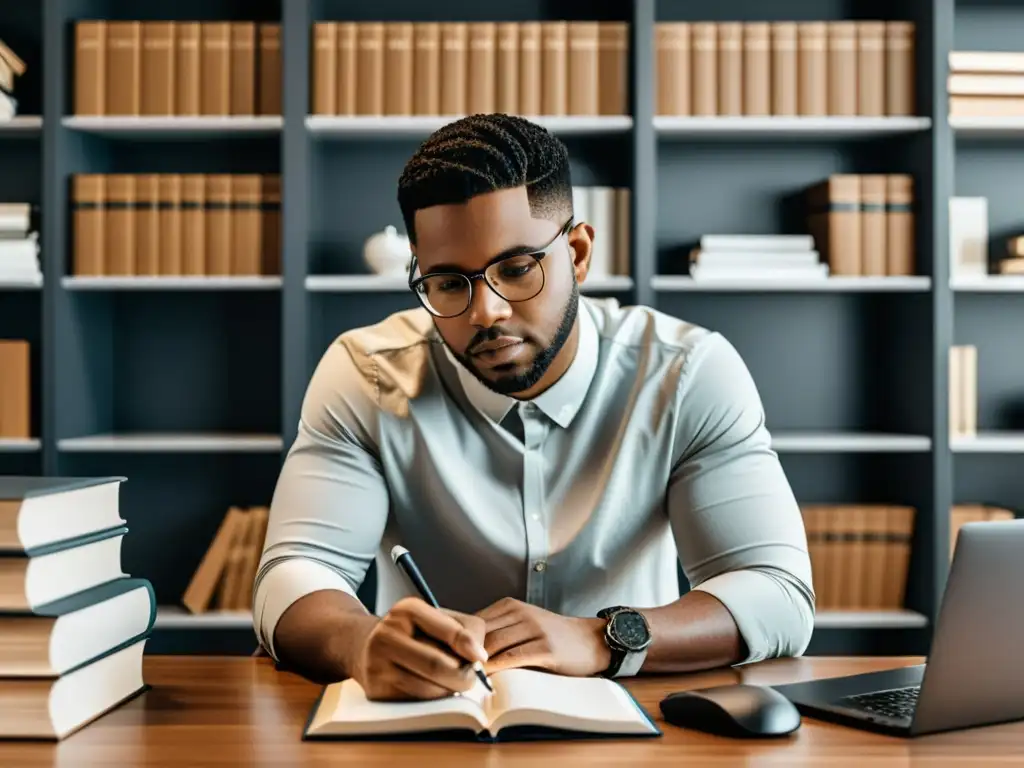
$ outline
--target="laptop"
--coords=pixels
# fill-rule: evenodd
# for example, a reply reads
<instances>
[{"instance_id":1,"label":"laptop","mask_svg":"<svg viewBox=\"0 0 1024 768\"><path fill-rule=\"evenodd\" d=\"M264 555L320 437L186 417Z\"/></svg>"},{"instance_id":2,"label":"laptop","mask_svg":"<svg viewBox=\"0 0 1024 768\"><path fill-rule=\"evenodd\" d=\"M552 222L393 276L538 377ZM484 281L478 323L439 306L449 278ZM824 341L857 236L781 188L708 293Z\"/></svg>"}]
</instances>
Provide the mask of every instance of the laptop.
<instances>
[{"instance_id":1,"label":"laptop","mask_svg":"<svg viewBox=\"0 0 1024 768\"><path fill-rule=\"evenodd\" d=\"M1024 719L1024 519L966 523L960 529L926 664L890 670L772 686L792 702L803 715L857 728L908 737Z\"/></svg>"}]
</instances>

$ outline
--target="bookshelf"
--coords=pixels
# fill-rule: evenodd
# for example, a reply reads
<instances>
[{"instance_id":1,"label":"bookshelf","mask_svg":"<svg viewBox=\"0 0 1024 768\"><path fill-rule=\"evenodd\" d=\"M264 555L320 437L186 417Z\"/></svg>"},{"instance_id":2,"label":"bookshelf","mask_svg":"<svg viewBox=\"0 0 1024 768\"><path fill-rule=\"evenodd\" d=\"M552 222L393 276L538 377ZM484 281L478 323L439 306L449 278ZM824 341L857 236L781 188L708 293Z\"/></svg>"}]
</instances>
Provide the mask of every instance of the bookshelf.
<instances>
[{"instance_id":1,"label":"bookshelf","mask_svg":"<svg viewBox=\"0 0 1024 768\"><path fill-rule=\"evenodd\" d=\"M1012 329L1024 327L1023 283L995 277L950 280L947 198L955 193L989 196L993 236L1020 224L1016 203L1024 122L1018 118L948 118L946 108L945 55L955 48L1014 50L1022 11L1009 4L961 0L909 0L855 9L845 2L723 0L712 7L675 0L585 4L533 0L498 10L460 0L427 6L407 0L352 5L338 0L162 0L142 5L110 0L46 0L41 4L7 4L0 12L0 36L25 57L30 69L19 83L24 117L0 125L0 201L28 199L39 206L44 280L0 280L0 336L33 340L33 435L0 441L0 472L124 474L123 505L132 532L126 541L125 568L153 580L161 606L152 651L252 651L254 640L246 612L186 613L176 604L227 507L268 504L282 458L293 438L305 385L325 345L340 332L416 305L400 278L370 275L360 256L364 238L400 220L393 188L404 160L446 117L313 114L311 104L312 25L318 21L518 21L589 19L629 22L629 103L624 115L536 117L567 142L577 183L631 188L631 273L586 283L583 292L649 305L725 333L746 358L764 399L773 442L799 498L812 502L908 504L918 509L904 610L821 611L810 653L919 653L926 650L948 564L949 507L978 500L1022 510L1019 476L1024 430L1017 413L1024 375ZM908 20L915 22L915 113L883 116L685 116L657 114L655 26L659 21L838 20L849 18ZM282 258L280 274L244 276L85 276L73 274L69 179L75 173L280 173ZM140 19L278 21L283 79L280 114L136 117L75 115L72 105L73 20ZM685 273L685 254L702 233L803 233L798 195L807 184L838 172L912 174L914 181L915 274L892 276L834 276L824 280L695 280ZM948 348L955 343L979 344L979 433L969 438L949 438ZM372 595L372 575L361 594Z\"/></svg>"}]
</instances>

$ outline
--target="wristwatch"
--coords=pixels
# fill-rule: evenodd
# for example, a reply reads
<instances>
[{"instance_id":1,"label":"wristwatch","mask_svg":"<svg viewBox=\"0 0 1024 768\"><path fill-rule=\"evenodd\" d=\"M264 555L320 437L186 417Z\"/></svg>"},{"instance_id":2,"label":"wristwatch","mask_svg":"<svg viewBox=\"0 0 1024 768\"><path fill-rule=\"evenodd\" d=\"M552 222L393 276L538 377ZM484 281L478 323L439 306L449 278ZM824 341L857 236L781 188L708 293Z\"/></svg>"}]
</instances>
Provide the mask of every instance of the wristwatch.
<instances>
[{"instance_id":1,"label":"wristwatch","mask_svg":"<svg viewBox=\"0 0 1024 768\"><path fill-rule=\"evenodd\" d=\"M608 668L602 674L608 678L635 675L641 668L652 640L652 636L649 624L643 614L636 610L625 606L615 606L600 610L596 616L607 621L605 632L605 640L611 651L611 661Z\"/></svg>"}]
</instances>

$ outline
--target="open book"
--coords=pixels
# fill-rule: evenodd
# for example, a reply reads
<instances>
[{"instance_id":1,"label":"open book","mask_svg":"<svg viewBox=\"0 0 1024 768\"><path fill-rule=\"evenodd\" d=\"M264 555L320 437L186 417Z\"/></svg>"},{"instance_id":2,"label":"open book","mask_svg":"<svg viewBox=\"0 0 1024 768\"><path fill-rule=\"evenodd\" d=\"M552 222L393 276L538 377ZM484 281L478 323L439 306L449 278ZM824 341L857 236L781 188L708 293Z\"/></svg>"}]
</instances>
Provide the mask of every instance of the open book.
<instances>
[{"instance_id":1,"label":"open book","mask_svg":"<svg viewBox=\"0 0 1024 768\"><path fill-rule=\"evenodd\" d=\"M493 694L478 680L474 688L462 694L431 701L370 701L357 681L349 679L326 686L312 711L304 735L307 739L354 738L474 739L484 741L565 738L641 736L661 736L661 730L624 687L610 679L566 677L528 669L509 669L490 675Z\"/></svg>"}]
</instances>

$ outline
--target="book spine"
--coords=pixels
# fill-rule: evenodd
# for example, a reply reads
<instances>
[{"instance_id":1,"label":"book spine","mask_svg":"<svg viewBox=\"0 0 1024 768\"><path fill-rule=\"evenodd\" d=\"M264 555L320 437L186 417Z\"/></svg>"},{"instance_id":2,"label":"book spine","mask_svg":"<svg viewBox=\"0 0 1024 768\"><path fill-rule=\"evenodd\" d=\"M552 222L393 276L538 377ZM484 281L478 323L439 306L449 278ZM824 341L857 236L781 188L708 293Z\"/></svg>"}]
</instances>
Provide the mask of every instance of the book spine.
<instances>
[{"instance_id":1,"label":"book spine","mask_svg":"<svg viewBox=\"0 0 1024 768\"><path fill-rule=\"evenodd\" d=\"M862 264L861 274L871 276L883 276L888 274L887 255L887 177L883 175L864 175L860 177L861 191L860 200Z\"/></svg>"},{"instance_id":2,"label":"book spine","mask_svg":"<svg viewBox=\"0 0 1024 768\"><path fill-rule=\"evenodd\" d=\"M886 271L888 275L905 276L912 275L916 272L915 220L913 210L913 177L906 174L891 174L886 176ZM987 241L984 245L987 250Z\"/></svg>"},{"instance_id":3,"label":"book spine","mask_svg":"<svg viewBox=\"0 0 1024 768\"><path fill-rule=\"evenodd\" d=\"M108 21L107 26L106 51L106 96L105 100L106 114L113 115L135 116L140 114L141 38L141 23L136 21Z\"/></svg>"},{"instance_id":4,"label":"book spine","mask_svg":"<svg viewBox=\"0 0 1024 768\"><path fill-rule=\"evenodd\" d=\"M542 94L541 31L541 22L522 22L519 28L519 113L528 116L536 116L541 114Z\"/></svg>"},{"instance_id":5,"label":"book spine","mask_svg":"<svg viewBox=\"0 0 1024 768\"><path fill-rule=\"evenodd\" d=\"M200 22L176 22L175 58L175 114L179 116L196 116L200 114L200 94L201 90L200 77L201 71Z\"/></svg>"},{"instance_id":6,"label":"book spine","mask_svg":"<svg viewBox=\"0 0 1024 768\"><path fill-rule=\"evenodd\" d=\"M766 116L771 114L771 66L770 25L766 22L748 22L743 25L743 114L750 116Z\"/></svg>"},{"instance_id":7,"label":"book spine","mask_svg":"<svg viewBox=\"0 0 1024 768\"><path fill-rule=\"evenodd\" d=\"M514 22L498 22L496 36L497 48L495 82L496 91L495 98L497 111L509 114L519 114L519 25Z\"/></svg>"},{"instance_id":8,"label":"book spine","mask_svg":"<svg viewBox=\"0 0 1024 768\"><path fill-rule=\"evenodd\" d=\"M414 104L413 92L414 76L414 52L413 48L414 26L412 22L386 22L385 26L384 43L385 48L383 70L383 110L386 115L412 115Z\"/></svg>"},{"instance_id":9,"label":"book spine","mask_svg":"<svg viewBox=\"0 0 1024 768\"><path fill-rule=\"evenodd\" d=\"M717 25L718 35L718 102L717 106L718 114L725 116L734 116L743 114L743 25L739 22L722 22Z\"/></svg>"},{"instance_id":10,"label":"book spine","mask_svg":"<svg viewBox=\"0 0 1024 768\"><path fill-rule=\"evenodd\" d=\"M690 26L688 22L659 22L655 30L657 92L656 93L656 115L689 115L691 110L690 33Z\"/></svg>"},{"instance_id":11,"label":"book spine","mask_svg":"<svg viewBox=\"0 0 1024 768\"><path fill-rule=\"evenodd\" d=\"M235 115L256 115L256 26L254 22L233 22L230 26L230 114Z\"/></svg>"},{"instance_id":12,"label":"book spine","mask_svg":"<svg viewBox=\"0 0 1024 768\"><path fill-rule=\"evenodd\" d=\"M440 97L441 75L440 42L441 29L439 22L418 22L414 24L413 39L414 52L413 75L413 115L440 115Z\"/></svg>"},{"instance_id":13,"label":"book spine","mask_svg":"<svg viewBox=\"0 0 1024 768\"><path fill-rule=\"evenodd\" d=\"M207 174L206 178L205 203L206 262L207 274L214 275L227 275L231 273L232 244L231 239L232 230L231 225L232 176L227 174Z\"/></svg>"},{"instance_id":14,"label":"book spine","mask_svg":"<svg viewBox=\"0 0 1024 768\"><path fill-rule=\"evenodd\" d=\"M160 246L159 239L159 210L158 206L159 190L159 176L155 174L138 174L135 179L136 188L135 217L135 247L136 275L159 275Z\"/></svg>"},{"instance_id":15,"label":"book spine","mask_svg":"<svg viewBox=\"0 0 1024 768\"><path fill-rule=\"evenodd\" d=\"M259 115L281 115L282 70L280 42L280 23L260 23L258 27L259 45L259 55L257 63L259 74Z\"/></svg>"},{"instance_id":16,"label":"book spine","mask_svg":"<svg viewBox=\"0 0 1024 768\"><path fill-rule=\"evenodd\" d=\"M101 174L77 174L72 177L73 236L72 273L81 276L93 276L105 274L105 250L106 246L105 223L106 177Z\"/></svg>"},{"instance_id":17,"label":"book spine","mask_svg":"<svg viewBox=\"0 0 1024 768\"><path fill-rule=\"evenodd\" d=\"M974 345L962 345L961 349L960 366L961 416L962 435L973 436L977 433L978 399L977 385L978 369L978 348Z\"/></svg>"},{"instance_id":18,"label":"book spine","mask_svg":"<svg viewBox=\"0 0 1024 768\"><path fill-rule=\"evenodd\" d=\"M913 115L915 110L914 95L914 36L915 26L913 22L899 21L890 21L885 23L886 113L891 116L902 116Z\"/></svg>"},{"instance_id":19,"label":"book spine","mask_svg":"<svg viewBox=\"0 0 1024 768\"><path fill-rule=\"evenodd\" d=\"M466 113L468 40L468 26L466 22L442 22L441 27L441 72L440 105L441 113L450 116L461 115Z\"/></svg>"},{"instance_id":20,"label":"book spine","mask_svg":"<svg viewBox=\"0 0 1024 768\"><path fill-rule=\"evenodd\" d=\"M627 188L618 188L616 192L615 207L616 211L615 226L616 244L615 249L615 275L629 276L631 272L631 190Z\"/></svg>"},{"instance_id":21,"label":"book spine","mask_svg":"<svg viewBox=\"0 0 1024 768\"><path fill-rule=\"evenodd\" d=\"M105 246L107 273L113 275L131 275L135 273L135 239L136 219L134 209L136 198L136 180L133 174L108 174L106 180L106 193Z\"/></svg>"},{"instance_id":22,"label":"book spine","mask_svg":"<svg viewBox=\"0 0 1024 768\"><path fill-rule=\"evenodd\" d=\"M885 581L885 566L888 544L886 540L888 519L886 507L881 505L871 505L865 508L865 531L867 539L864 550L864 589L862 595L862 607L871 610L884 609Z\"/></svg>"},{"instance_id":23,"label":"book spine","mask_svg":"<svg viewBox=\"0 0 1024 768\"><path fill-rule=\"evenodd\" d=\"M856 23L851 21L835 21L827 23L827 47L828 51L827 74L828 80L827 87L828 111L829 115L852 116L857 114L857 50Z\"/></svg>"},{"instance_id":24,"label":"book spine","mask_svg":"<svg viewBox=\"0 0 1024 768\"><path fill-rule=\"evenodd\" d=\"M175 107L175 24L171 22L143 22L141 28L141 90L140 109L142 115L173 115Z\"/></svg>"},{"instance_id":25,"label":"book spine","mask_svg":"<svg viewBox=\"0 0 1024 768\"><path fill-rule=\"evenodd\" d=\"M385 28L383 22L360 22L357 29L357 101L356 106L358 115L382 115L384 111L384 42Z\"/></svg>"},{"instance_id":26,"label":"book spine","mask_svg":"<svg viewBox=\"0 0 1024 768\"><path fill-rule=\"evenodd\" d=\"M771 99L773 115L794 116L798 114L798 69L797 24L793 22L771 22Z\"/></svg>"},{"instance_id":27,"label":"book spine","mask_svg":"<svg viewBox=\"0 0 1024 768\"><path fill-rule=\"evenodd\" d=\"M541 23L542 40L541 57L542 80L541 85L541 110L544 115L559 116L567 114L568 94L567 60L568 42L568 23L564 21L546 21Z\"/></svg>"},{"instance_id":28,"label":"book spine","mask_svg":"<svg viewBox=\"0 0 1024 768\"><path fill-rule=\"evenodd\" d=\"M78 21L75 25L74 104L74 114L84 116L100 116L105 114L106 76L106 47L107 27L105 21Z\"/></svg>"},{"instance_id":29,"label":"book spine","mask_svg":"<svg viewBox=\"0 0 1024 768\"><path fill-rule=\"evenodd\" d=\"M260 275L262 250L261 239L261 214L262 180L259 174L236 174L231 177L231 244L232 248L231 273L235 275Z\"/></svg>"},{"instance_id":30,"label":"book spine","mask_svg":"<svg viewBox=\"0 0 1024 768\"><path fill-rule=\"evenodd\" d=\"M588 210L595 233L590 262L589 276L602 277L613 274L615 237L614 225L616 220L615 199L615 188L606 186L593 186L589 188Z\"/></svg>"},{"instance_id":31,"label":"book spine","mask_svg":"<svg viewBox=\"0 0 1024 768\"><path fill-rule=\"evenodd\" d=\"M884 22L863 21L857 24L857 114L864 116L881 116L885 114L885 63L884 50L885 28Z\"/></svg>"},{"instance_id":32,"label":"book spine","mask_svg":"<svg viewBox=\"0 0 1024 768\"><path fill-rule=\"evenodd\" d=\"M262 229L261 236L262 258L262 273L266 275L281 275L281 227L280 218L281 196L281 182L279 174L264 175L262 182L262 213L261 217Z\"/></svg>"},{"instance_id":33,"label":"book spine","mask_svg":"<svg viewBox=\"0 0 1024 768\"><path fill-rule=\"evenodd\" d=\"M220 116L229 114L230 110L231 75L230 38L230 24L225 22L200 22L201 67L200 114Z\"/></svg>"},{"instance_id":34,"label":"book spine","mask_svg":"<svg viewBox=\"0 0 1024 768\"><path fill-rule=\"evenodd\" d=\"M598 40L598 79L600 91L599 104L599 114L604 115L626 115L629 110L629 27L628 23L619 21L603 21L599 23Z\"/></svg>"},{"instance_id":35,"label":"book spine","mask_svg":"<svg viewBox=\"0 0 1024 768\"><path fill-rule=\"evenodd\" d=\"M185 275L202 275L206 273L206 216L205 211L206 183L204 174L183 174L182 179L181 225L182 271Z\"/></svg>"},{"instance_id":36,"label":"book spine","mask_svg":"<svg viewBox=\"0 0 1024 768\"><path fill-rule=\"evenodd\" d=\"M949 382L948 387L949 407L948 411L949 423L949 436L953 438L964 434L963 401L963 381L961 373L963 356L962 347L954 345L949 348L948 361L948 368Z\"/></svg>"},{"instance_id":37,"label":"book spine","mask_svg":"<svg viewBox=\"0 0 1024 768\"><path fill-rule=\"evenodd\" d=\"M825 116L828 110L828 83L827 24L823 22L797 22L798 57L798 110L800 115L809 116Z\"/></svg>"},{"instance_id":38,"label":"book spine","mask_svg":"<svg viewBox=\"0 0 1024 768\"><path fill-rule=\"evenodd\" d=\"M335 97L335 106L336 114L341 115L352 116L357 114L358 74L358 42L359 34L357 22L336 22L337 47L336 58L336 73L337 89Z\"/></svg>"},{"instance_id":39,"label":"book spine","mask_svg":"<svg viewBox=\"0 0 1024 768\"><path fill-rule=\"evenodd\" d=\"M163 275L181 275L183 271L182 255L182 214L181 210L182 188L182 178L180 174L159 174L158 189L159 273Z\"/></svg>"},{"instance_id":40,"label":"book spine","mask_svg":"<svg viewBox=\"0 0 1024 768\"><path fill-rule=\"evenodd\" d=\"M313 62L310 101L313 115L336 115L336 100L338 88L337 80L338 70L338 26L334 21L313 23Z\"/></svg>"},{"instance_id":41,"label":"book spine","mask_svg":"<svg viewBox=\"0 0 1024 768\"><path fill-rule=\"evenodd\" d=\"M31 437L31 388L30 345L26 340L0 340L0 437L22 439Z\"/></svg>"},{"instance_id":42,"label":"book spine","mask_svg":"<svg viewBox=\"0 0 1024 768\"><path fill-rule=\"evenodd\" d=\"M583 21L569 21L567 82L572 85L568 89L568 113L572 115L599 115L599 22Z\"/></svg>"},{"instance_id":43,"label":"book spine","mask_svg":"<svg viewBox=\"0 0 1024 768\"><path fill-rule=\"evenodd\" d=\"M492 22L475 22L467 24L467 42L468 46L467 61L467 112L471 114L480 113L490 113L495 111L496 60L496 24Z\"/></svg>"},{"instance_id":44,"label":"book spine","mask_svg":"<svg viewBox=\"0 0 1024 768\"><path fill-rule=\"evenodd\" d=\"M695 22L691 24L692 72L693 76L692 89L692 113L696 116L712 116L717 114L718 104L718 80L717 33L716 24L708 22Z\"/></svg>"}]
</instances>

